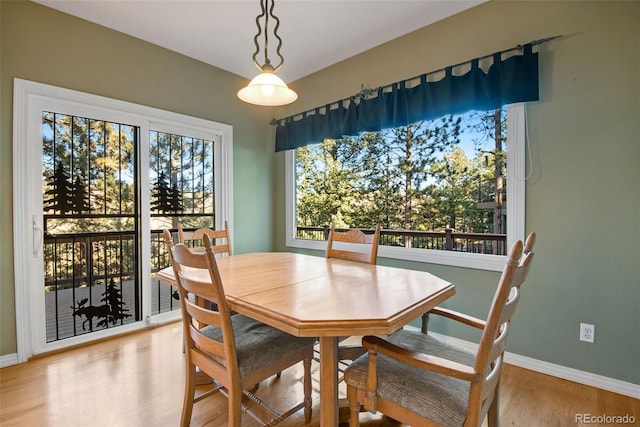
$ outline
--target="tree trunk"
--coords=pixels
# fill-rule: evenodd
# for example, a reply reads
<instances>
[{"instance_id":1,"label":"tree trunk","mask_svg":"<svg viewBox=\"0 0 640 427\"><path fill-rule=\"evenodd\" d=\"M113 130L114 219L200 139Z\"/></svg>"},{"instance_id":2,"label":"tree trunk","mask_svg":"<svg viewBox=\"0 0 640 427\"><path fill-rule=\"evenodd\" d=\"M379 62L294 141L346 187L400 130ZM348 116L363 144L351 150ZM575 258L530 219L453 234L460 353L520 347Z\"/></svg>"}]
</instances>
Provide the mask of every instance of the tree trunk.
<instances>
[{"instance_id":1,"label":"tree trunk","mask_svg":"<svg viewBox=\"0 0 640 427\"><path fill-rule=\"evenodd\" d=\"M503 230L502 212L503 204L503 194L504 190L503 173L502 144L502 135L501 120L502 108L497 108L494 113L495 145L495 154L494 158L495 166L495 195L494 218L494 233L501 234Z\"/></svg>"}]
</instances>

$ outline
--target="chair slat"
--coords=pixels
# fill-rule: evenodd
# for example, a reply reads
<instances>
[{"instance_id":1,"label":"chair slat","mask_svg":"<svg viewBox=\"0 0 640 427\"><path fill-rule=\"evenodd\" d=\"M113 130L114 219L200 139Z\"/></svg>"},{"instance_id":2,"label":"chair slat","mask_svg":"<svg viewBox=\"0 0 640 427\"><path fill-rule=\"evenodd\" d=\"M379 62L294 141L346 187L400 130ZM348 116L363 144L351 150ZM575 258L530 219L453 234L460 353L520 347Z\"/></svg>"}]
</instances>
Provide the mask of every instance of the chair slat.
<instances>
[{"instance_id":1,"label":"chair slat","mask_svg":"<svg viewBox=\"0 0 640 427\"><path fill-rule=\"evenodd\" d=\"M228 227L226 223L223 229L216 230L204 227L191 231L184 231L182 224L178 222L178 229L179 243L186 244L187 241L191 247L200 247L204 246L204 236L207 235L212 244L211 249L216 256L228 256L232 255L231 242Z\"/></svg>"},{"instance_id":2,"label":"chair slat","mask_svg":"<svg viewBox=\"0 0 640 427\"><path fill-rule=\"evenodd\" d=\"M201 330L192 325L190 328L190 336L193 341L195 345L198 349L206 354L213 355L223 358L225 358L225 348L224 343L215 340L208 337L201 332Z\"/></svg>"},{"instance_id":3,"label":"chair slat","mask_svg":"<svg viewBox=\"0 0 640 427\"><path fill-rule=\"evenodd\" d=\"M219 311L214 311L203 307L187 299L185 302L185 308L189 316L193 319L202 324L218 327L222 327L222 323L221 316Z\"/></svg>"}]
</instances>

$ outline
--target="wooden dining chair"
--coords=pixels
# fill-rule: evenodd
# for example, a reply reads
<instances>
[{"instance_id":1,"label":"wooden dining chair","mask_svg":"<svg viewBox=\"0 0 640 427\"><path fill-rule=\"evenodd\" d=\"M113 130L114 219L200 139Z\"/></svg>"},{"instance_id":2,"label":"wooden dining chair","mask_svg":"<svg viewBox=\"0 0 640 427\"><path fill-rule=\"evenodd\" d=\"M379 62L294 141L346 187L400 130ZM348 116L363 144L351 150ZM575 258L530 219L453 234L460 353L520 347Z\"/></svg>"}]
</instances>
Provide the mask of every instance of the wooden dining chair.
<instances>
[{"instance_id":1,"label":"wooden dining chair","mask_svg":"<svg viewBox=\"0 0 640 427\"><path fill-rule=\"evenodd\" d=\"M181 223L178 223L178 241L188 246L186 242L190 242L191 247L202 246L203 240L203 236L206 235L209 237L210 241L214 243L212 249L216 257L223 256L228 256L232 255L231 242L227 223L225 221L225 227L219 230L215 230L210 228L199 228L191 232L185 232Z\"/></svg>"},{"instance_id":2,"label":"wooden dining chair","mask_svg":"<svg viewBox=\"0 0 640 427\"><path fill-rule=\"evenodd\" d=\"M215 230L208 228L200 228L193 231L185 231L181 222L178 222L177 226L178 232L178 242L186 245L187 247L192 248L202 247L203 243L203 237L205 234L209 236L210 240L216 244L211 247L216 257L232 255L231 242L229 237L228 226L227 222L225 222L225 227L220 230ZM172 293L172 298L179 300L179 293L175 289Z\"/></svg>"},{"instance_id":3,"label":"wooden dining chair","mask_svg":"<svg viewBox=\"0 0 640 427\"><path fill-rule=\"evenodd\" d=\"M373 234L367 234L359 229L350 229L346 231L336 231L332 223L330 226L325 254L326 259L335 258L366 263L373 265L377 264L377 256L381 230L380 224L377 224ZM341 343L338 349L338 358L341 362L340 372L348 365L345 361L353 361L365 352L364 348L359 344L349 344ZM351 337L342 337L339 341L345 341ZM316 360L318 360L318 355L316 352ZM339 241L338 245L334 244Z\"/></svg>"},{"instance_id":4,"label":"wooden dining chair","mask_svg":"<svg viewBox=\"0 0 640 427\"><path fill-rule=\"evenodd\" d=\"M241 427L241 415L243 411L263 425L273 425L303 408L306 423L310 423L311 411L311 361L313 354L314 338L299 338L240 314L231 316L209 236L203 235L204 252L192 251L180 242L173 246L170 231L164 230L164 236L169 245L169 250L180 297L185 344L186 376L181 426L189 426L192 414L193 404L217 392L221 392L228 397L229 426ZM249 391L260 381L296 364L303 361L304 375L303 384L304 398L302 402L284 412L278 410ZM196 396L196 373L198 369L215 379L213 388L209 391ZM207 269L209 279L206 283L189 278L189 269ZM188 294L217 305L217 311L199 305L188 298ZM271 419L265 421L251 408L256 405L273 415ZM196 324L206 326L197 328Z\"/></svg>"},{"instance_id":5,"label":"wooden dining chair","mask_svg":"<svg viewBox=\"0 0 640 427\"><path fill-rule=\"evenodd\" d=\"M377 224L373 234L365 234L361 229L353 229L343 232L336 231L332 223L329 230L325 255L326 258L336 258L367 263L375 265L377 261L377 257L380 235L380 225ZM335 247L334 242L341 242L339 248ZM356 248L364 248L364 250L359 250Z\"/></svg>"},{"instance_id":6,"label":"wooden dining chair","mask_svg":"<svg viewBox=\"0 0 640 427\"><path fill-rule=\"evenodd\" d=\"M350 427L359 427L359 413L361 406L374 413L378 411L402 423L424 426L481 426L486 417L490 427L499 426L499 387L505 346L510 327L510 322L520 298L520 288L526 277L534 255L532 250L536 234L531 234L528 239L529 252L524 254L522 241L517 241L511 248L487 317L486 321L469 316L448 311L445 316L483 331L475 354L417 331L401 330L384 339L379 337L365 336L362 343L368 352L352 363L345 373L350 411Z\"/></svg>"}]
</instances>

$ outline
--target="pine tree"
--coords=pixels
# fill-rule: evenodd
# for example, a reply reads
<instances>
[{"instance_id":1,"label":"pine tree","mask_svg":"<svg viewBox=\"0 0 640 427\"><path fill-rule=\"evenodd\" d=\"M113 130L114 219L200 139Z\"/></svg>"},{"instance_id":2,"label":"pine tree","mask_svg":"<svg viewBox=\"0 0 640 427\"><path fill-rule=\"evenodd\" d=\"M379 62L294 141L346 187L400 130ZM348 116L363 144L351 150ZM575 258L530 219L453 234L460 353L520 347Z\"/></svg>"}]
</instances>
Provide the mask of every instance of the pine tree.
<instances>
[{"instance_id":1,"label":"pine tree","mask_svg":"<svg viewBox=\"0 0 640 427\"><path fill-rule=\"evenodd\" d=\"M47 183L50 189L44 193L46 198L43 205L45 211L50 210L57 211L61 214L67 213L73 211L73 189L70 181L70 177L65 173L62 161L59 161L55 169L53 176L47 179Z\"/></svg>"},{"instance_id":2,"label":"pine tree","mask_svg":"<svg viewBox=\"0 0 640 427\"><path fill-rule=\"evenodd\" d=\"M182 212L183 208L183 204L182 195L181 191L178 188L176 183L174 182L169 192L168 197L170 205L170 210L174 213L178 213Z\"/></svg>"},{"instance_id":3,"label":"pine tree","mask_svg":"<svg viewBox=\"0 0 640 427\"><path fill-rule=\"evenodd\" d=\"M464 231L474 232L476 227L482 227L483 212L476 208L476 184L482 171L478 169L476 164L470 159L466 155L460 147L455 147L450 151L444 154L443 158L433 165L432 171L435 182L428 190L430 197L423 200L422 206L425 217L432 225L433 229L441 229L449 228ZM433 216L432 212L438 214Z\"/></svg>"},{"instance_id":4,"label":"pine tree","mask_svg":"<svg viewBox=\"0 0 640 427\"><path fill-rule=\"evenodd\" d=\"M72 202L73 208L74 213L85 213L89 211L89 205L87 192L86 187L80 177L81 176L76 176L73 186Z\"/></svg>"},{"instance_id":5,"label":"pine tree","mask_svg":"<svg viewBox=\"0 0 640 427\"><path fill-rule=\"evenodd\" d=\"M164 172L160 172L155 187L153 194L152 192L153 201L151 205L151 210L154 210L160 213L167 213L172 211L172 203L169 185L166 176Z\"/></svg>"},{"instance_id":6,"label":"pine tree","mask_svg":"<svg viewBox=\"0 0 640 427\"><path fill-rule=\"evenodd\" d=\"M125 314L130 310L122 308L125 304L123 301L122 291L117 286L114 279L111 278L104 293L102 294L103 298L100 300L109 306L109 317L98 322L97 326L106 326L110 323L115 325L117 321L132 316L129 314Z\"/></svg>"}]
</instances>

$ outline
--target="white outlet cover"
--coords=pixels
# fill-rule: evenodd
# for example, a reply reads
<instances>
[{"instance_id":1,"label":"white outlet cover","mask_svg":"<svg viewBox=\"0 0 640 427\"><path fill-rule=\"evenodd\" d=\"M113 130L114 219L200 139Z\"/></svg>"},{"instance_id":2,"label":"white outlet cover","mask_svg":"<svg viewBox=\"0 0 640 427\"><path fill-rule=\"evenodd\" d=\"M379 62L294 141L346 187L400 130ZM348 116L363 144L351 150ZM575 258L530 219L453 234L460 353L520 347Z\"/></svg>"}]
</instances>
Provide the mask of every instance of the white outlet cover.
<instances>
[{"instance_id":1,"label":"white outlet cover","mask_svg":"<svg viewBox=\"0 0 640 427\"><path fill-rule=\"evenodd\" d=\"M595 335L595 326L591 324L581 323L580 324L580 335L579 337L580 341L588 342L590 343L594 343Z\"/></svg>"}]
</instances>

